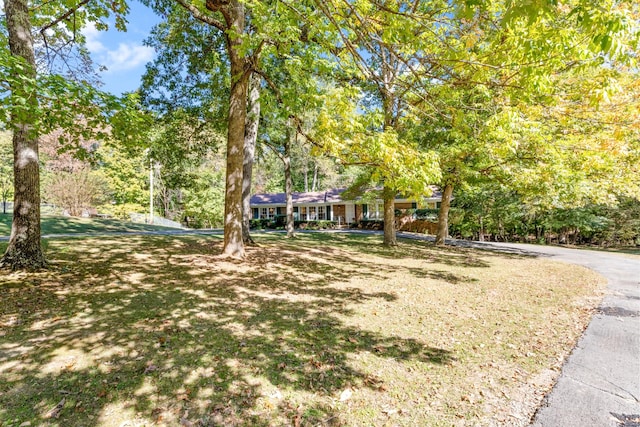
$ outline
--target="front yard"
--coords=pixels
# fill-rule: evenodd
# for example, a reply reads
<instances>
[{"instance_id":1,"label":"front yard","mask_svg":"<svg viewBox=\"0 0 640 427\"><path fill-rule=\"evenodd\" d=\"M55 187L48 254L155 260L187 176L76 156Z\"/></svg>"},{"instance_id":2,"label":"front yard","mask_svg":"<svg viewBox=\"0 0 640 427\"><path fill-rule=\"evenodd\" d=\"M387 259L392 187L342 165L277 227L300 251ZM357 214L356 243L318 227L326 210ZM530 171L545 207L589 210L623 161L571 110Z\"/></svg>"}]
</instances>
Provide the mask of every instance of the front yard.
<instances>
[{"instance_id":1,"label":"front yard","mask_svg":"<svg viewBox=\"0 0 640 427\"><path fill-rule=\"evenodd\" d=\"M145 236L47 241L47 254L54 267L49 271L29 274L1 272L0 289L0 426L145 426L156 425L209 426L310 426L314 425L377 426L526 425L588 321L601 296L605 281L589 270L545 260L458 248L435 248L429 243L402 241L398 249L382 249L378 237L304 233L292 241L277 235L256 235L260 247L249 248L245 263L220 258L220 237L184 236L177 237Z\"/></svg>"}]
</instances>

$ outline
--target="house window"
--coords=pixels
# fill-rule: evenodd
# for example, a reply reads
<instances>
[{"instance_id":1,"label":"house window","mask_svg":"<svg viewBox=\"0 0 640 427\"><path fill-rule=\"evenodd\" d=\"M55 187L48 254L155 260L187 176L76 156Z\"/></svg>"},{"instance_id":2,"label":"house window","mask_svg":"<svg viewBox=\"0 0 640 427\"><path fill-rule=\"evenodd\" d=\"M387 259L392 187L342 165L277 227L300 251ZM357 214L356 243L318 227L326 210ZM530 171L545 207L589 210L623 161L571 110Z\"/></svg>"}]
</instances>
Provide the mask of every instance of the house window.
<instances>
[{"instance_id":1,"label":"house window","mask_svg":"<svg viewBox=\"0 0 640 427\"><path fill-rule=\"evenodd\" d=\"M382 203L376 203L375 207L376 211L376 218L380 219L384 217L384 204Z\"/></svg>"},{"instance_id":2,"label":"house window","mask_svg":"<svg viewBox=\"0 0 640 427\"><path fill-rule=\"evenodd\" d=\"M254 219L258 219L259 217L259 209L257 208L253 208L252 211L253 211L252 218Z\"/></svg>"},{"instance_id":3,"label":"house window","mask_svg":"<svg viewBox=\"0 0 640 427\"><path fill-rule=\"evenodd\" d=\"M297 207L293 207L293 212L294 220L299 220L299 208Z\"/></svg>"},{"instance_id":4,"label":"house window","mask_svg":"<svg viewBox=\"0 0 640 427\"><path fill-rule=\"evenodd\" d=\"M268 218L268 212L267 208L261 208L261 213L260 217L261 219L265 219Z\"/></svg>"},{"instance_id":5,"label":"house window","mask_svg":"<svg viewBox=\"0 0 640 427\"><path fill-rule=\"evenodd\" d=\"M383 209L382 211L383 206L377 203L371 203L373 204L363 205L363 217L366 219L375 219L380 218L382 217Z\"/></svg>"},{"instance_id":6,"label":"house window","mask_svg":"<svg viewBox=\"0 0 640 427\"><path fill-rule=\"evenodd\" d=\"M318 206L318 213L317 211L318 216L318 220L324 220L326 219L325 212L325 206Z\"/></svg>"},{"instance_id":7,"label":"house window","mask_svg":"<svg viewBox=\"0 0 640 427\"><path fill-rule=\"evenodd\" d=\"M304 206L300 208L300 218L302 221L306 221L308 219L307 216L307 208Z\"/></svg>"},{"instance_id":8,"label":"house window","mask_svg":"<svg viewBox=\"0 0 640 427\"><path fill-rule=\"evenodd\" d=\"M309 220L311 220L312 221L317 219L316 212L316 207L314 206L312 206L308 208L308 214Z\"/></svg>"},{"instance_id":9,"label":"house window","mask_svg":"<svg viewBox=\"0 0 640 427\"><path fill-rule=\"evenodd\" d=\"M271 207L270 209L269 207L268 213L268 217L266 218L273 218L275 214L275 208Z\"/></svg>"}]
</instances>

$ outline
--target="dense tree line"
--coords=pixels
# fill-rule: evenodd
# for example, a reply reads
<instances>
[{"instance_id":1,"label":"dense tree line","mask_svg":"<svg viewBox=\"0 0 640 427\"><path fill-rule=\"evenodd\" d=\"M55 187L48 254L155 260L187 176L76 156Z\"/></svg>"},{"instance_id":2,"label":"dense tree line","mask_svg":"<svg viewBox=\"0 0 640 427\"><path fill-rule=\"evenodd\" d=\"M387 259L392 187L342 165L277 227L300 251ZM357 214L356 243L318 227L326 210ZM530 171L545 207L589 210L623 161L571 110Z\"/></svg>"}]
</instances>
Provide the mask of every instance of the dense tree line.
<instances>
[{"instance_id":1,"label":"dense tree line","mask_svg":"<svg viewBox=\"0 0 640 427\"><path fill-rule=\"evenodd\" d=\"M616 197L617 203L612 205L590 203L583 206L570 208L554 208L532 204L512 190L503 187L499 188L470 189L458 191L452 203L450 235L457 238L488 241L581 245L591 245L609 247L640 246L640 200L624 196Z\"/></svg>"}]
</instances>

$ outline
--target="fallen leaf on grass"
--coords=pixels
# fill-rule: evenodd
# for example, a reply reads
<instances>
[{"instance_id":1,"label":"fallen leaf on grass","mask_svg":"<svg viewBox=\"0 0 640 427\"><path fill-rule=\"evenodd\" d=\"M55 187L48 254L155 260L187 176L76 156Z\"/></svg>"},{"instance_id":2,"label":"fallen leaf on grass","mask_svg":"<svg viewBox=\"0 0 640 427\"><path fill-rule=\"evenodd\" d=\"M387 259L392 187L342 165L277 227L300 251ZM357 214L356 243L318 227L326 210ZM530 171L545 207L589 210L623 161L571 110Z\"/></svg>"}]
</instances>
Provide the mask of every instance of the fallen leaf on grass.
<instances>
[{"instance_id":1,"label":"fallen leaf on grass","mask_svg":"<svg viewBox=\"0 0 640 427\"><path fill-rule=\"evenodd\" d=\"M364 380L364 383L368 386L378 391L385 391L387 390L382 380L376 377L371 375L367 375Z\"/></svg>"},{"instance_id":2,"label":"fallen leaf on grass","mask_svg":"<svg viewBox=\"0 0 640 427\"><path fill-rule=\"evenodd\" d=\"M144 374L147 374L155 371L159 368L158 367L150 363L148 363L144 371Z\"/></svg>"},{"instance_id":3,"label":"fallen leaf on grass","mask_svg":"<svg viewBox=\"0 0 640 427\"><path fill-rule=\"evenodd\" d=\"M184 414L181 418L180 421L180 425L184 427L193 427L194 425L194 423L188 420L189 411L187 409Z\"/></svg>"},{"instance_id":4,"label":"fallen leaf on grass","mask_svg":"<svg viewBox=\"0 0 640 427\"><path fill-rule=\"evenodd\" d=\"M49 411L47 413L44 418L58 418L66 402L66 398L63 398L62 400Z\"/></svg>"},{"instance_id":5,"label":"fallen leaf on grass","mask_svg":"<svg viewBox=\"0 0 640 427\"><path fill-rule=\"evenodd\" d=\"M380 353L384 353L387 349L384 347L380 345L377 345L372 347L375 352Z\"/></svg>"}]
</instances>

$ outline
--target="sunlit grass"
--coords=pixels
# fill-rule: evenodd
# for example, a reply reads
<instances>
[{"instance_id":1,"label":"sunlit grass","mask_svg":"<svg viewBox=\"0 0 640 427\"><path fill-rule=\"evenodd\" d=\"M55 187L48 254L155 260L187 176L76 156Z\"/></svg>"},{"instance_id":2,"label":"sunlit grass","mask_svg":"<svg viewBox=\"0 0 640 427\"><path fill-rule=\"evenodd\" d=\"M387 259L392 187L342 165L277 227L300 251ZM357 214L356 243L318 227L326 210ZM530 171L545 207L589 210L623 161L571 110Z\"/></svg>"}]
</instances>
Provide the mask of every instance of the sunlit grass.
<instances>
[{"instance_id":1,"label":"sunlit grass","mask_svg":"<svg viewBox=\"0 0 640 427\"><path fill-rule=\"evenodd\" d=\"M146 231L166 230L166 227L122 221L114 219L91 218L68 217L56 215L43 215L41 221L42 235L57 234L96 233ZM0 236L8 236L11 231L12 214L2 214L0 211Z\"/></svg>"},{"instance_id":2,"label":"sunlit grass","mask_svg":"<svg viewBox=\"0 0 640 427\"><path fill-rule=\"evenodd\" d=\"M525 425L585 326L605 281L587 270L545 260L466 249L436 248L426 243L402 241L397 249L384 249L378 237L319 234L304 235L290 241L279 235L256 235L260 247L249 247L246 263L220 258L221 240L217 237L126 237L48 241L47 254L53 269L39 273L7 273L0 281L0 422L2 426L37 425L51 426L236 425L259 426L302 425L434 425Z\"/></svg>"}]
</instances>

